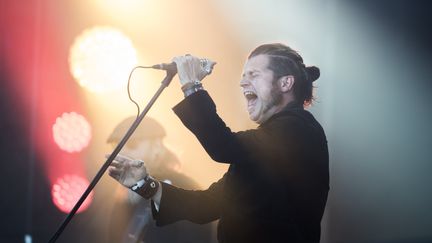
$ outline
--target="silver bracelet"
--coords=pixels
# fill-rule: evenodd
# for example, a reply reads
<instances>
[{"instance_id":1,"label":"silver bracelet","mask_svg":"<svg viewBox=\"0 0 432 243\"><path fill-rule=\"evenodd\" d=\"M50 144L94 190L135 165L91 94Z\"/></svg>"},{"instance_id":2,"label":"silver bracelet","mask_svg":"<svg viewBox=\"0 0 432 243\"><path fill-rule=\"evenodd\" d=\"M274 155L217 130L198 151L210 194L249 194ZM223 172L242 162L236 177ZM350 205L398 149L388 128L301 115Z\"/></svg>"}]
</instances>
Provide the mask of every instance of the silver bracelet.
<instances>
[{"instance_id":1,"label":"silver bracelet","mask_svg":"<svg viewBox=\"0 0 432 243\"><path fill-rule=\"evenodd\" d=\"M133 190L131 191L135 191L140 188L145 184L146 180L145 178L140 180L139 181L129 189Z\"/></svg>"},{"instance_id":2,"label":"silver bracelet","mask_svg":"<svg viewBox=\"0 0 432 243\"><path fill-rule=\"evenodd\" d=\"M197 81L193 82L186 83L186 84L182 86L182 90L184 93L184 97L187 97L194 93L195 93L200 90L204 90L203 86L202 86L201 82Z\"/></svg>"}]
</instances>

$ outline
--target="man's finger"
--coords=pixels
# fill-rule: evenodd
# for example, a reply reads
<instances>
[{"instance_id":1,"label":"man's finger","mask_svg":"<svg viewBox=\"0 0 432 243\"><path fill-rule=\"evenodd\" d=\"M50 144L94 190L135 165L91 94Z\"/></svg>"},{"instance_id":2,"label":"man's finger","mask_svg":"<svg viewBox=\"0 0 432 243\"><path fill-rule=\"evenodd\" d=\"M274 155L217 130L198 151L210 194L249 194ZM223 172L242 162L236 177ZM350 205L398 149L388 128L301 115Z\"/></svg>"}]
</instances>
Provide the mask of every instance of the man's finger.
<instances>
[{"instance_id":1,"label":"man's finger","mask_svg":"<svg viewBox=\"0 0 432 243\"><path fill-rule=\"evenodd\" d=\"M131 166L137 168L139 168L143 166L144 165L144 161L140 160L135 160L131 162L130 165Z\"/></svg>"},{"instance_id":2,"label":"man's finger","mask_svg":"<svg viewBox=\"0 0 432 243\"><path fill-rule=\"evenodd\" d=\"M120 179L121 173L120 171L112 168L110 168L109 171L109 175L115 179L118 180Z\"/></svg>"},{"instance_id":3,"label":"man's finger","mask_svg":"<svg viewBox=\"0 0 432 243\"><path fill-rule=\"evenodd\" d=\"M110 167L109 170L109 172L114 174L118 174L122 173L123 170L118 169L113 167Z\"/></svg>"},{"instance_id":4,"label":"man's finger","mask_svg":"<svg viewBox=\"0 0 432 243\"><path fill-rule=\"evenodd\" d=\"M112 160L111 166L115 167L116 168L120 168L124 167L124 163L119 162L115 160L113 162Z\"/></svg>"},{"instance_id":5,"label":"man's finger","mask_svg":"<svg viewBox=\"0 0 432 243\"><path fill-rule=\"evenodd\" d=\"M212 60L209 60L210 67L214 68L213 67L218 63Z\"/></svg>"},{"instance_id":6,"label":"man's finger","mask_svg":"<svg viewBox=\"0 0 432 243\"><path fill-rule=\"evenodd\" d=\"M129 157L122 154L118 154L115 159L116 160L120 162L123 162L132 161L133 159Z\"/></svg>"},{"instance_id":7,"label":"man's finger","mask_svg":"<svg viewBox=\"0 0 432 243\"><path fill-rule=\"evenodd\" d=\"M177 64L181 62L182 58L182 56L177 56L173 58L172 61L173 62L175 62Z\"/></svg>"}]
</instances>

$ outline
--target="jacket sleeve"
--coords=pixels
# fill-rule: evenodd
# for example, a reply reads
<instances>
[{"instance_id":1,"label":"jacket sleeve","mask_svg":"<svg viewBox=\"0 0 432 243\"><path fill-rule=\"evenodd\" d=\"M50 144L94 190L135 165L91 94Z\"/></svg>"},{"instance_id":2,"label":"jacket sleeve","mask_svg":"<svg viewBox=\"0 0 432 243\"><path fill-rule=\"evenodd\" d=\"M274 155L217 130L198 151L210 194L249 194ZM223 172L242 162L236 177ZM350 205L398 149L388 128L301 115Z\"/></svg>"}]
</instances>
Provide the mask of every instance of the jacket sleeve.
<instances>
[{"instance_id":1,"label":"jacket sleeve","mask_svg":"<svg viewBox=\"0 0 432 243\"><path fill-rule=\"evenodd\" d=\"M217 219L220 217L220 209L223 202L223 193L222 193L225 177L225 176L215 183L214 183L206 190L185 190L166 183L161 182L162 184L162 198L159 206L159 210L156 210L153 203L151 203L152 207L153 218L156 220L156 226L163 226L181 220L187 220L194 223L203 224L208 223Z\"/></svg>"},{"instance_id":2,"label":"jacket sleeve","mask_svg":"<svg viewBox=\"0 0 432 243\"><path fill-rule=\"evenodd\" d=\"M206 91L199 91L187 97L181 102L173 108L173 110L187 128L194 133L206 151L213 160L220 162L228 163L228 161L232 161L232 159L227 159L240 153L233 153L236 149L238 150L240 146L234 135L217 114L215 104ZM212 139L208 139L209 136Z\"/></svg>"},{"instance_id":3,"label":"jacket sleeve","mask_svg":"<svg viewBox=\"0 0 432 243\"><path fill-rule=\"evenodd\" d=\"M213 101L206 91L199 91L187 97L175 107L173 109L182 122L197 138L211 158L218 162L234 164L249 163L259 161L267 161L274 156L280 154L280 150L295 149L296 143L294 143L296 135L292 130L297 126L289 120L275 119L269 124L265 128L261 128L239 132L232 132L217 114L216 107Z\"/></svg>"}]
</instances>

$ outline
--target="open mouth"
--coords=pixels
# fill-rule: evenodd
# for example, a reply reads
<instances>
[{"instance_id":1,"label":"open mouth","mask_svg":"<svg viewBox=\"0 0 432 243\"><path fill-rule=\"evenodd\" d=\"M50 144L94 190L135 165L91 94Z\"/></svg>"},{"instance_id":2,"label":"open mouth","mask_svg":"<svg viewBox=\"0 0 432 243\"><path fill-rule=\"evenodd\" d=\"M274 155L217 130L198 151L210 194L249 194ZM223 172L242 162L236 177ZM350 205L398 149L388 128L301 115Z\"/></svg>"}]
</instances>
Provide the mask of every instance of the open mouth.
<instances>
[{"instance_id":1,"label":"open mouth","mask_svg":"<svg viewBox=\"0 0 432 243\"><path fill-rule=\"evenodd\" d=\"M257 96L254 92L250 91L246 91L245 90L244 95L247 101L248 105L249 109L250 108L256 103L257 97Z\"/></svg>"}]
</instances>

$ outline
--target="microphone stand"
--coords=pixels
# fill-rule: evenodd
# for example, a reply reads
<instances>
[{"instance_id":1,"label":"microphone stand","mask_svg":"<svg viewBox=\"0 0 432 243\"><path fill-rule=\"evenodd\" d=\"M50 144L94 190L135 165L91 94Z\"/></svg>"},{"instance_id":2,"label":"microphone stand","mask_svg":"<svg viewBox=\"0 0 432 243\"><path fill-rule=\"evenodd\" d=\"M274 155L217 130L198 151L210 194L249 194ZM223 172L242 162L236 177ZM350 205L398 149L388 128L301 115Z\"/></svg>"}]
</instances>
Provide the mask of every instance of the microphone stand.
<instances>
[{"instance_id":1,"label":"microphone stand","mask_svg":"<svg viewBox=\"0 0 432 243\"><path fill-rule=\"evenodd\" d=\"M85 200L96 185L107 169L126 143L127 141L136 129L152 106L165 88L169 85L176 73L176 70L166 70L166 75L161 84L161 85L154 95L145 108L139 116L131 126L125 135L105 162L102 166L85 191L64 220L63 222L49 241L49 243L54 243L59 237L68 224L72 219L75 214Z\"/></svg>"}]
</instances>

